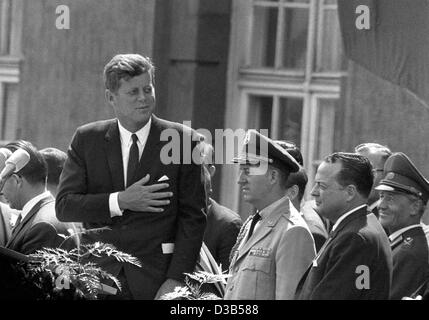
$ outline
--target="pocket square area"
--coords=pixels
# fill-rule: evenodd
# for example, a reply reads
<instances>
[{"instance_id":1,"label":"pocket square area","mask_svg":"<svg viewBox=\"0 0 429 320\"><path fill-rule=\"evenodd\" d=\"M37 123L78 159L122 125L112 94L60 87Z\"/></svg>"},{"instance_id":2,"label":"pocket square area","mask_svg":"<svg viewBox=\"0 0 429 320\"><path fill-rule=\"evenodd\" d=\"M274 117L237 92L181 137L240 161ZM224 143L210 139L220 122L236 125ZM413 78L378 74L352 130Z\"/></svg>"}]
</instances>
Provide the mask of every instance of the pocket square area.
<instances>
[{"instance_id":1,"label":"pocket square area","mask_svg":"<svg viewBox=\"0 0 429 320\"><path fill-rule=\"evenodd\" d=\"M174 251L175 244L173 243L162 243L162 250L163 254L172 254Z\"/></svg>"},{"instance_id":2,"label":"pocket square area","mask_svg":"<svg viewBox=\"0 0 429 320\"><path fill-rule=\"evenodd\" d=\"M160 178L159 178L157 182L169 181L167 180L169 180L168 176L165 175L163 176Z\"/></svg>"}]
</instances>

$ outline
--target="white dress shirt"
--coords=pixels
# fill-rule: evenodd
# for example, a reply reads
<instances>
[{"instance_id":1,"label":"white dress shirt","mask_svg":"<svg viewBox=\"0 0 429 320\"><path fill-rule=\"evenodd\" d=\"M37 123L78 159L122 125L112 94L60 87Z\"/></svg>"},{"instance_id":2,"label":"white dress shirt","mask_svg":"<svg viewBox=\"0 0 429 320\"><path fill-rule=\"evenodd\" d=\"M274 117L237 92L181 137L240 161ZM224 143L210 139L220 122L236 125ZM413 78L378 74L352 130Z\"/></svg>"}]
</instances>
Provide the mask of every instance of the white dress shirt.
<instances>
[{"instance_id":1,"label":"white dress shirt","mask_svg":"<svg viewBox=\"0 0 429 320\"><path fill-rule=\"evenodd\" d=\"M42 199L48 196L52 196L52 194L48 191L46 191L36 196L31 199L24 205L22 210L20 214L21 218L21 221L23 221L26 216L37 203Z\"/></svg>"},{"instance_id":2,"label":"white dress shirt","mask_svg":"<svg viewBox=\"0 0 429 320\"><path fill-rule=\"evenodd\" d=\"M331 232L333 232L338 226L341 222L342 221L353 213L367 206L366 204L359 206L347 212L340 216L333 226Z\"/></svg>"},{"instance_id":3,"label":"white dress shirt","mask_svg":"<svg viewBox=\"0 0 429 320\"><path fill-rule=\"evenodd\" d=\"M119 133L120 137L123 167L124 185L127 186L127 172L130 149L133 143L132 138L133 133L124 128L118 120ZM151 124L151 119L150 117L148 123L143 127L137 131L135 133L138 139L137 144L139 152L139 160L143 153L145 145L147 141L150 130ZM112 217L117 216L122 216L122 212L119 207L118 198L118 192L116 192L109 195L109 209Z\"/></svg>"}]
</instances>

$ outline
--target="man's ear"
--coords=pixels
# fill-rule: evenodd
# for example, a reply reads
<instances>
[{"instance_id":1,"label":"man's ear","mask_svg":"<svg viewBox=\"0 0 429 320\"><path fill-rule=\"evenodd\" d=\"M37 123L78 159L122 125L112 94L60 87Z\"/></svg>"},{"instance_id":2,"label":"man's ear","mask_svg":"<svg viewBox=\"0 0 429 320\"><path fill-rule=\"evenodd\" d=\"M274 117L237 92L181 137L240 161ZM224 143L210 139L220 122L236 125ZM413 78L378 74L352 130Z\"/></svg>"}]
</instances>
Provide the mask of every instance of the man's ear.
<instances>
[{"instance_id":1,"label":"man's ear","mask_svg":"<svg viewBox=\"0 0 429 320\"><path fill-rule=\"evenodd\" d=\"M114 94L108 89L106 89L105 92L105 98L108 103L112 105L113 105L114 101Z\"/></svg>"},{"instance_id":2,"label":"man's ear","mask_svg":"<svg viewBox=\"0 0 429 320\"><path fill-rule=\"evenodd\" d=\"M24 178L21 176L17 174L13 174L11 178L15 179L16 183L18 186L22 186L23 182L24 182Z\"/></svg>"},{"instance_id":3,"label":"man's ear","mask_svg":"<svg viewBox=\"0 0 429 320\"><path fill-rule=\"evenodd\" d=\"M294 185L288 188L286 193L289 198L291 201L295 199L298 196L299 192L299 187L296 185Z\"/></svg>"},{"instance_id":4,"label":"man's ear","mask_svg":"<svg viewBox=\"0 0 429 320\"><path fill-rule=\"evenodd\" d=\"M422 212L423 209L423 213L424 211L423 207L422 209L423 204L423 201L421 199L417 199L419 200L412 201L411 206L412 209L410 214L413 216L420 215L421 211Z\"/></svg>"},{"instance_id":5,"label":"man's ear","mask_svg":"<svg viewBox=\"0 0 429 320\"><path fill-rule=\"evenodd\" d=\"M268 172L268 175L270 183L273 184L276 182L279 182L281 177L279 172L277 171L279 170L267 168Z\"/></svg>"},{"instance_id":6,"label":"man's ear","mask_svg":"<svg viewBox=\"0 0 429 320\"><path fill-rule=\"evenodd\" d=\"M358 192L358 191L355 185L349 185L345 187L345 191L346 191L348 196L347 197L347 201L351 201L352 200L357 196Z\"/></svg>"}]
</instances>

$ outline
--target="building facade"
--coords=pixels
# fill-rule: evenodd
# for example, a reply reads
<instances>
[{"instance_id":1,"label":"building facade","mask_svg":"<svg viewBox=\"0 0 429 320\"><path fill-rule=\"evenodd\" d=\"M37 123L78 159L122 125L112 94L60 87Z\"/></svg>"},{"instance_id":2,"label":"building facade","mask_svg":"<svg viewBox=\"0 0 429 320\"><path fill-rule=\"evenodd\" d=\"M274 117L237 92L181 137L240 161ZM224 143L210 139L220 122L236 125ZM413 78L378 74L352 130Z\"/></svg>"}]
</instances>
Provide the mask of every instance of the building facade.
<instances>
[{"instance_id":1,"label":"building facade","mask_svg":"<svg viewBox=\"0 0 429 320\"><path fill-rule=\"evenodd\" d=\"M429 134L429 110L401 88L380 79L347 59L343 55L336 0L108 0L98 1L76 0L0 0L0 140L4 142L20 138L32 141L40 148L51 146L66 150L76 127L91 121L113 117L113 112L104 101L102 68L115 53L136 52L151 56L156 66L157 115L178 122L191 121L192 127L208 129L215 137L215 129L267 129L272 138L294 141L301 148L311 185L316 168L324 156L335 151L352 151L354 146L363 142L377 142L388 145L393 150L406 152L422 171L429 177L429 145L426 141ZM250 208L241 203L237 182L238 172L236 165L226 164L219 167L215 182L215 196L222 203L246 217ZM70 29L57 29L56 22L59 16L56 10L61 4L69 7Z\"/></svg>"}]
</instances>

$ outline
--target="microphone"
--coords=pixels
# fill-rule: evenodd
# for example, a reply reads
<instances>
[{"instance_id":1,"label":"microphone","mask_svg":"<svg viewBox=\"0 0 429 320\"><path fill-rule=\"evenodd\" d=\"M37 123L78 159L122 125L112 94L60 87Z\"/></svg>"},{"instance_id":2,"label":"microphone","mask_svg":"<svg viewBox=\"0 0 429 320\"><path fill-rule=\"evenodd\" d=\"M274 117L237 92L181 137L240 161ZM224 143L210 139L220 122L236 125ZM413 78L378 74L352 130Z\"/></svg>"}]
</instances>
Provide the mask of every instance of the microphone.
<instances>
[{"instance_id":1,"label":"microphone","mask_svg":"<svg viewBox=\"0 0 429 320\"><path fill-rule=\"evenodd\" d=\"M3 169L0 173L0 181L4 181L14 173L19 171L26 166L30 159L30 156L28 152L22 149L18 149L6 160L5 165Z\"/></svg>"},{"instance_id":2,"label":"microphone","mask_svg":"<svg viewBox=\"0 0 429 320\"><path fill-rule=\"evenodd\" d=\"M5 165L5 161L12 155L12 151L6 148L0 148L0 173L3 169Z\"/></svg>"}]
</instances>

